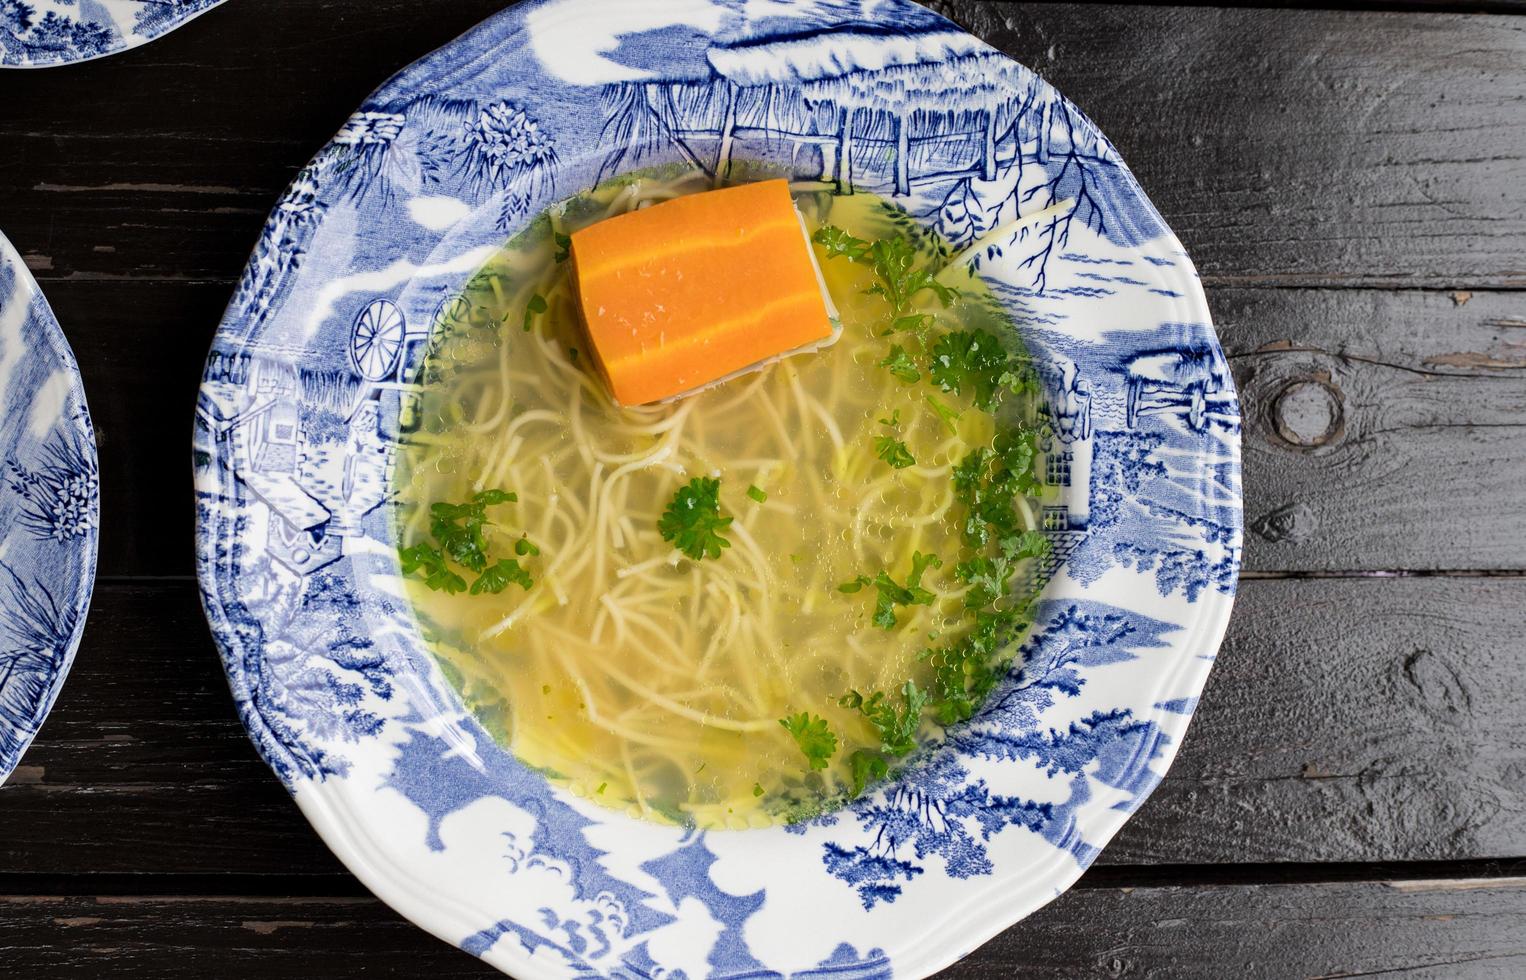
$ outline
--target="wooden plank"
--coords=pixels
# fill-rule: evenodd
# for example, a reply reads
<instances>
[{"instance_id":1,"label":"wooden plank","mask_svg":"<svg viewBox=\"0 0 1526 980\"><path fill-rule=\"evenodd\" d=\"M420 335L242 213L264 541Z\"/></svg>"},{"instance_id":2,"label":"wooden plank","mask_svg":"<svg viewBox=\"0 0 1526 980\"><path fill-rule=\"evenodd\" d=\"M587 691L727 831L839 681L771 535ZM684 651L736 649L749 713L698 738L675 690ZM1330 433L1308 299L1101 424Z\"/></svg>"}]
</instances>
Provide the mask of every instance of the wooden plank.
<instances>
[{"instance_id":1,"label":"wooden plank","mask_svg":"<svg viewBox=\"0 0 1526 980\"><path fill-rule=\"evenodd\" d=\"M953 980L1122 977L1265 978L1399 975L1469 980L1506 980L1526 972L1526 878L1491 880L1395 881L1293 885L1075 889L939 976ZM129 976L157 980L227 975L256 980L267 977L499 977L479 962L418 930L373 899L284 899L49 897L0 897L0 948L7 949L7 966L16 976Z\"/></svg>"},{"instance_id":2,"label":"wooden plank","mask_svg":"<svg viewBox=\"0 0 1526 980\"><path fill-rule=\"evenodd\" d=\"M1526 855L1526 731L1516 722L1526 708L1518 678L1526 675L1526 578L1255 580L1245 583L1231 630L1185 745L1161 788L1103 855L1103 865L1479 860ZM65 696L12 783L0 791L0 874L334 874L340 870L242 735L202 621L192 583L104 585Z\"/></svg>"},{"instance_id":3,"label":"wooden plank","mask_svg":"<svg viewBox=\"0 0 1526 980\"><path fill-rule=\"evenodd\" d=\"M1516 18L1367 12L1089 6L1074 8L945 0L932 6L1044 75L1092 117L1115 143L1211 284L1518 285L1525 282L1526 209L1509 189L1526 182L1526 115L1518 109L1526 86L1526 28Z\"/></svg>"},{"instance_id":4,"label":"wooden plank","mask_svg":"<svg viewBox=\"0 0 1526 980\"><path fill-rule=\"evenodd\" d=\"M1526 87L1526 33L1515 18L1427 14L949 2L938 7L1051 79L1097 120L1116 142L1212 282L1496 286L1526 283L1526 214L1510 191L1526 182L1526 118L1518 109ZM291 0L275 18L259 4L232 4L149 47L64 72L5 73L0 86L8 111L0 122L0 207L8 232L44 280L137 277L233 281L276 194L384 77L502 6L497 0L465 0L423 9L416 0L377 0L360 23L342 0Z\"/></svg>"},{"instance_id":5,"label":"wooden plank","mask_svg":"<svg viewBox=\"0 0 1526 980\"><path fill-rule=\"evenodd\" d=\"M1526 508L1510 505L1526 482L1526 292L1213 289L1209 298L1244 401L1247 568L1253 572L1321 572L1363 570L1526 569ZM104 576L193 574L192 500L188 468L190 418L203 360L227 295L221 284L71 281L50 283L47 292L79 359L100 435L104 498L101 568ZM1326 439L1323 412L1339 412L1340 426Z\"/></svg>"},{"instance_id":6,"label":"wooden plank","mask_svg":"<svg viewBox=\"0 0 1526 980\"><path fill-rule=\"evenodd\" d=\"M1219 289L1209 295L1221 338L1232 361L1243 404L1247 538L1246 567L1253 572L1421 569L1522 569L1526 564L1526 508L1518 506L1526 479L1526 294L1507 292Z\"/></svg>"}]
</instances>

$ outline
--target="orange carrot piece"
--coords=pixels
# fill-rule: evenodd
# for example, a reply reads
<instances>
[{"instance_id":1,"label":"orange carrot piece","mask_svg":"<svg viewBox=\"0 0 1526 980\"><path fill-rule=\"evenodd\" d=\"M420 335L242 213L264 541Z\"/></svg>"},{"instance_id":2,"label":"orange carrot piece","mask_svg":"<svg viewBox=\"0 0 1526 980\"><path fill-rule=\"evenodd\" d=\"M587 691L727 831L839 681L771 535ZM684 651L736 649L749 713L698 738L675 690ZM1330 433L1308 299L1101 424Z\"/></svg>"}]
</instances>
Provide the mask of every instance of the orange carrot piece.
<instances>
[{"instance_id":1,"label":"orange carrot piece","mask_svg":"<svg viewBox=\"0 0 1526 980\"><path fill-rule=\"evenodd\" d=\"M575 283L594 359L614 399L622 405L646 404L682 394L768 359L831 336L832 327L812 255L784 180L773 180L683 197L609 219L571 235Z\"/></svg>"}]
</instances>

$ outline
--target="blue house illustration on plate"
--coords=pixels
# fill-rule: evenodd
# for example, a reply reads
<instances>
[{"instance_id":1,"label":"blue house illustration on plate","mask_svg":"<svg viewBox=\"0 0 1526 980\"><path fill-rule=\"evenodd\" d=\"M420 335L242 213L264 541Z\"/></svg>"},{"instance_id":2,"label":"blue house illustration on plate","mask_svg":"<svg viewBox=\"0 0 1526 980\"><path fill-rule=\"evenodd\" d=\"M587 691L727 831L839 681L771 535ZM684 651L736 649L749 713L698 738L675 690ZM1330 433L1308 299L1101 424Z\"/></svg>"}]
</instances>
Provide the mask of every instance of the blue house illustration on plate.
<instances>
[{"instance_id":1,"label":"blue house illustration on plate","mask_svg":"<svg viewBox=\"0 0 1526 980\"><path fill-rule=\"evenodd\" d=\"M207 379L218 384L235 408L229 415L216 414L205 404L198 408L204 421L219 439L228 438L239 463L238 474L246 489L271 509L268 543L271 557L298 575L309 575L340 559L345 540L359 535L362 520L388 498L392 452L383 422L390 416L406 429L417 414L418 392L410 379L428 344L428 332L412 331L402 310L391 300L377 298L358 310L351 324L347 370L295 369L252 349L230 358L214 355Z\"/></svg>"}]
</instances>

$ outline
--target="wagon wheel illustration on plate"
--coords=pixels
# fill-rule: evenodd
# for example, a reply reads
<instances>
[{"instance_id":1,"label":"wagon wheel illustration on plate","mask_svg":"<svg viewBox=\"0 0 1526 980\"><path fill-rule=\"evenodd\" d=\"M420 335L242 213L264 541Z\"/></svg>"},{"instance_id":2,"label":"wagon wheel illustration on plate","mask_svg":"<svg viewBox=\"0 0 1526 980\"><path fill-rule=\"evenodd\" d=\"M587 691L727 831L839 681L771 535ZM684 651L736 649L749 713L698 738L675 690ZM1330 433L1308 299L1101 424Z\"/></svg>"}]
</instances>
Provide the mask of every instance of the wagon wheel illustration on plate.
<instances>
[{"instance_id":1,"label":"wagon wheel illustration on plate","mask_svg":"<svg viewBox=\"0 0 1526 980\"><path fill-rule=\"evenodd\" d=\"M367 381L376 382L395 375L406 340L407 330L406 320L401 310L391 300L376 300L367 305L357 316L353 324L350 342L350 359L357 372Z\"/></svg>"}]
</instances>

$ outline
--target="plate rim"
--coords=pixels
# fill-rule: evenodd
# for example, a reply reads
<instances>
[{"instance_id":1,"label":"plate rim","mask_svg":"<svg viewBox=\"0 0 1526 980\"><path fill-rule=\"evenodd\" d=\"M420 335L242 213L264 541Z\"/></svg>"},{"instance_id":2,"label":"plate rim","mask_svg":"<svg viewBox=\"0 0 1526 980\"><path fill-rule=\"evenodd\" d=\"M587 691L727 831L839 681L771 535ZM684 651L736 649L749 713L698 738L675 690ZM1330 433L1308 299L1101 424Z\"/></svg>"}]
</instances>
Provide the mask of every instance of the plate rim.
<instances>
[{"instance_id":1,"label":"plate rim","mask_svg":"<svg viewBox=\"0 0 1526 980\"><path fill-rule=\"evenodd\" d=\"M0 60L0 69L23 70L38 70L84 64L125 53L164 37L228 2L228 0L213 0L208 5L185 14L170 24L145 35L126 35L118 33L116 42L108 48L80 57L70 57L51 60L11 62ZM142 0L97 0L111 3L129 2L141 5Z\"/></svg>"},{"instance_id":2,"label":"plate rim","mask_svg":"<svg viewBox=\"0 0 1526 980\"><path fill-rule=\"evenodd\" d=\"M23 740L9 769L0 762L0 790L17 770L41 733L55 707L73 667L88 621L97 578L99 554L100 497L97 491L92 506L95 524L83 546L80 573L71 582L76 600L76 619L65 647L63 661L42 700L40 719L35 729ZM42 335L54 360L70 374L69 403L77 405L83 446L99 477L99 450L93 417L90 413L82 376L77 360L57 317L21 253L0 229L0 260L9 259L14 261L18 276L25 276L33 291L29 302L33 311L27 321L41 320Z\"/></svg>"}]
</instances>

